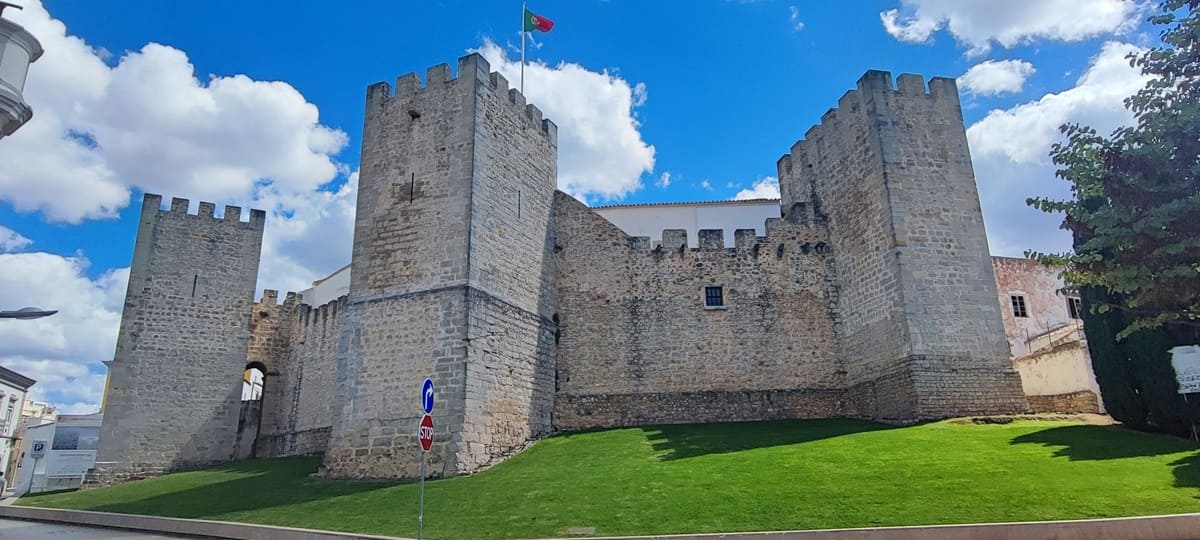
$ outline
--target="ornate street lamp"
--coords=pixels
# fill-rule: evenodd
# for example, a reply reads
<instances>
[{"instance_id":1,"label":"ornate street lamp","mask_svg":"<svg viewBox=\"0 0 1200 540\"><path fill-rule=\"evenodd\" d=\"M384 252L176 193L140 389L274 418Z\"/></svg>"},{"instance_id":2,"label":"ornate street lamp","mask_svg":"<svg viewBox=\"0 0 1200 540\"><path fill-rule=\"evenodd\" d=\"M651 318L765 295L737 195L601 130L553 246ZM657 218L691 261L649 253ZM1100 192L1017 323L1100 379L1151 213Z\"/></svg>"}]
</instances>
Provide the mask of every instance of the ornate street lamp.
<instances>
[{"instance_id":1,"label":"ornate street lamp","mask_svg":"<svg viewBox=\"0 0 1200 540\"><path fill-rule=\"evenodd\" d=\"M24 102L22 93L29 65L42 55L43 49L35 37L19 25L2 17L4 8L10 7L21 10L20 6L0 1L0 138L11 134L32 118L32 109Z\"/></svg>"},{"instance_id":2,"label":"ornate street lamp","mask_svg":"<svg viewBox=\"0 0 1200 540\"><path fill-rule=\"evenodd\" d=\"M48 310L32 307L26 307L17 310L7 311L0 311L0 318L27 319L34 319L49 316L57 313L57 310Z\"/></svg>"}]
</instances>

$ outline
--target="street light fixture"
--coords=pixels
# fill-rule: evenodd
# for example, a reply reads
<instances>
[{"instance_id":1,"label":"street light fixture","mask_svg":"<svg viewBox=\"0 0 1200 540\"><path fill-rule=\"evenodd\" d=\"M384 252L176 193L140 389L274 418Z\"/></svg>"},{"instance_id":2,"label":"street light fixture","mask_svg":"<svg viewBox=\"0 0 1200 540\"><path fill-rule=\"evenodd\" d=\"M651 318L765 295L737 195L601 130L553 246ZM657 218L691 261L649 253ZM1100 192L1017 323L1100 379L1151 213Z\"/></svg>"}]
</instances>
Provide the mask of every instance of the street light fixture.
<instances>
[{"instance_id":1,"label":"street light fixture","mask_svg":"<svg viewBox=\"0 0 1200 540\"><path fill-rule=\"evenodd\" d=\"M2 17L4 9L10 7L21 10L19 6L0 0L0 138L10 135L32 118L32 109L24 102L23 91L29 65L42 55L43 50L38 40L21 26Z\"/></svg>"},{"instance_id":2,"label":"street light fixture","mask_svg":"<svg viewBox=\"0 0 1200 540\"><path fill-rule=\"evenodd\" d=\"M36 319L52 315L58 312L55 310L44 310L40 308L32 307L26 307L13 311L0 311L0 318L25 319Z\"/></svg>"}]
</instances>

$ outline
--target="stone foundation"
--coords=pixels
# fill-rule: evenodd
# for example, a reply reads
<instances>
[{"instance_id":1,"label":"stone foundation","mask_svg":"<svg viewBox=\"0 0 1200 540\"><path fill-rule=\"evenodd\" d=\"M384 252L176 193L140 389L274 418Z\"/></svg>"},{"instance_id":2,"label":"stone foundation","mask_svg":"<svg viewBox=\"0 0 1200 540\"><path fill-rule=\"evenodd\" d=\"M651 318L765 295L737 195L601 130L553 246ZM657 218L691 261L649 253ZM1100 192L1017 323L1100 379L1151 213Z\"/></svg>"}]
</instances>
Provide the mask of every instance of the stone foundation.
<instances>
[{"instance_id":1,"label":"stone foundation","mask_svg":"<svg viewBox=\"0 0 1200 540\"><path fill-rule=\"evenodd\" d=\"M1098 396L1093 392L1087 390L1055 395L1027 396L1031 411L1035 413L1088 413L1097 414L1101 412Z\"/></svg>"}]
</instances>

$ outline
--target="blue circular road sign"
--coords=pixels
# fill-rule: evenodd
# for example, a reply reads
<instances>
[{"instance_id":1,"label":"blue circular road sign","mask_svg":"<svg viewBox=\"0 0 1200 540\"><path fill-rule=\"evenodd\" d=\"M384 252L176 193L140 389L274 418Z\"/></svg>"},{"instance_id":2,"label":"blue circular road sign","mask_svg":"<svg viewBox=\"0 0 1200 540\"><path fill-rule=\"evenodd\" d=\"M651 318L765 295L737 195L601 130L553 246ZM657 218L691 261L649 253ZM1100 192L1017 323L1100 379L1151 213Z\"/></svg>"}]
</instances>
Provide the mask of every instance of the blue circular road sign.
<instances>
[{"instance_id":1,"label":"blue circular road sign","mask_svg":"<svg viewBox=\"0 0 1200 540\"><path fill-rule=\"evenodd\" d=\"M422 406L425 413L428 414L432 413L434 405L434 398L433 381L428 378L424 380L421 391Z\"/></svg>"}]
</instances>

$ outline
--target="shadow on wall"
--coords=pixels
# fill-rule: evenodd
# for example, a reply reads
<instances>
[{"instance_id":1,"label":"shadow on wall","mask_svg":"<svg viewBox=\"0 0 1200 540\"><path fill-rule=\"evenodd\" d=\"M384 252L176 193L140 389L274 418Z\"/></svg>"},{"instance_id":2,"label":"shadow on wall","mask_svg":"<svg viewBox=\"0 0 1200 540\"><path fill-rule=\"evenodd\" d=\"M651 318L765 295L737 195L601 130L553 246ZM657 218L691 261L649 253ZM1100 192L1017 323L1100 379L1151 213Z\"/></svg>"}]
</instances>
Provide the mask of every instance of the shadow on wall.
<instances>
[{"instance_id":1,"label":"shadow on wall","mask_svg":"<svg viewBox=\"0 0 1200 540\"><path fill-rule=\"evenodd\" d=\"M814 441L865 432L894 429L894 426L861 420L829 419L825 420L788 420L765 422L744 422L650 426L641 428L660 460L684 459L712 454L720 454Z\"/></svg>"},{"instance_id":2,"label":"shadow on wall","mask_svg":"<svg viewBox=\"0 0 1200 540\"><path fill-rule=\"evenodd\" d=\"M1046 447L1055 446L1060 447L1054 452L1053 457L1065 457L1072 461L1122 459L1182 453L1187 452L1186 456L1170 463L1177 487L1200 487L1200 452L1191 441L1164 434L1149 434L1118 427L1080 425L1053 428L1030 433L1013 438L1009 444L1039 444ZM1112 431L1122 434L1122 440L1114 445Z\"/></svg>"},{"instance_id":3,"label":"shadow on wall","mask_svg":"<svg viewBox=\"0 0 1200 540\"><path fill-rule=\"evenodd\" d=\"M267 508L287 506L386 488L395 484L388 482L353 482L306 478L317 469L322 459L309 457L265 460L250 460L204 470L109 487L109 495L104 504L73 508L94 511L186 518L231 519L233 514L245 514ZM195 476L229 476L227 481L210 483ZM180 485L192 481L203 484L189 489L180 489ZM38 494L26 499L36 507ZM231 492L239 495L231 498Z\"/></svg>"}]
</instances>

